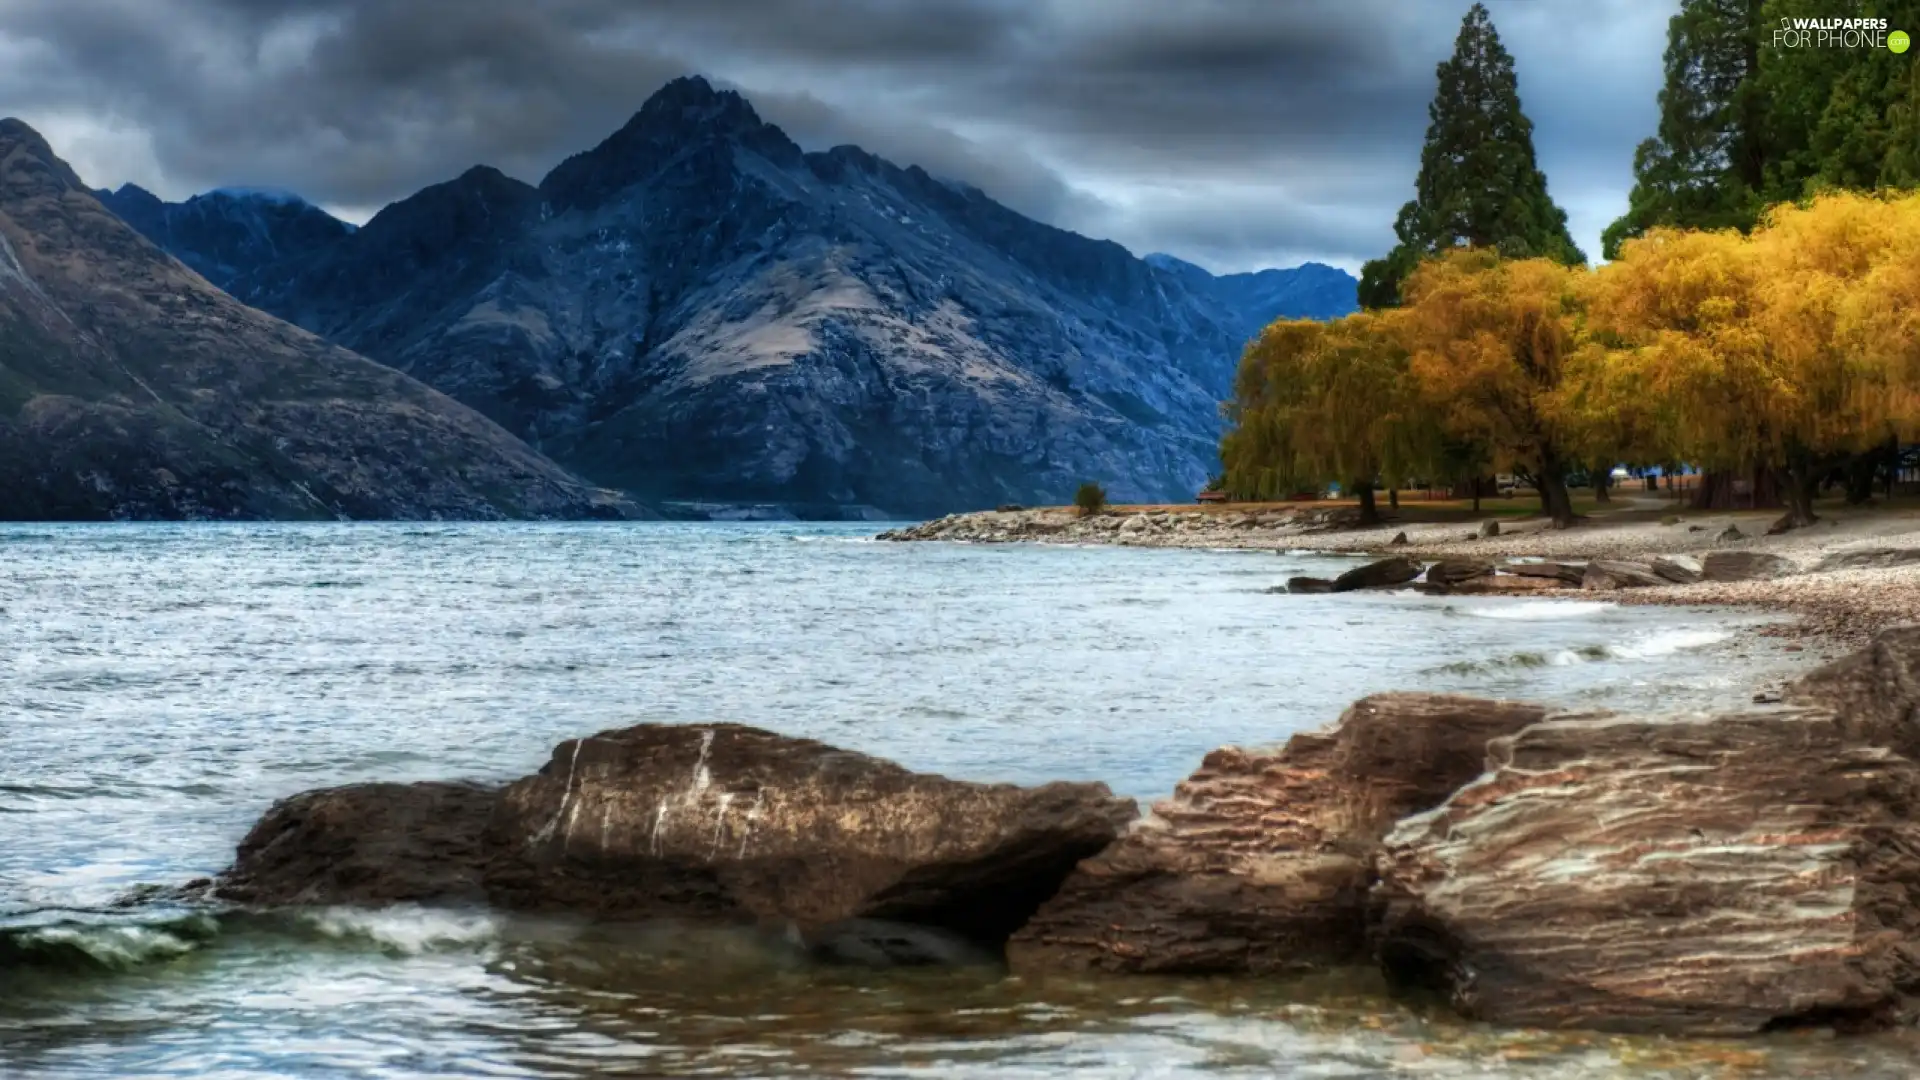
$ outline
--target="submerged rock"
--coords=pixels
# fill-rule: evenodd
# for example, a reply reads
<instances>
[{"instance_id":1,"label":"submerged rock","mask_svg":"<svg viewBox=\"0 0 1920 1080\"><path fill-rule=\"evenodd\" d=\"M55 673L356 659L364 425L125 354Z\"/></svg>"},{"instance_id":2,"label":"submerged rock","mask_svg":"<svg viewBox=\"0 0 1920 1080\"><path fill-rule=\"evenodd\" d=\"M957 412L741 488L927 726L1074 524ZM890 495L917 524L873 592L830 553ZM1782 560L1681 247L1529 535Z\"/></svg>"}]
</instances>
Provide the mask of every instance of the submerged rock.
<instances>
[{"instance_id":1,"label":"submerged rock","mask_svg":"<svg viewBox=\"0 0 1920 1080\"><path fill-rule=\"evenodd\" d=\"M1327 579L1311 577L1296 577L1289 578L1284 590L1289 593L1306 594L1319 594L1330 593L1334 591L1334 582Z\"/></svg>"},{"instance_id":2,"label":"submerged rock","mask_svg":"<svg viewBox=\"0 0 1920 1080\"><path fill-rule=\"evenodd\" d=\"M1057 783L1031 788L963 782L915 772L874 757L740 725L643 725L563 742L542 772L497 790L451 784L358 785L308 793L277 803L249 834L221 885L222 896L258 904L351 904L485 901L509 909L559 911L590 916L696 918L786 925L829 951L892 950L894 960L941 948L934 937L866 934L867 925L907 923L996 949L1082 859L1103 849L1136 817L1136 806L1099 784Z\"/></svg>"},{"instance_id":3,"label":"submerged rock","mask_svg":"<svg viewBox=\"0 0 1920 1080\"><path fill-rule=\"evenodd\" d=\"M1367 588L1401 585L1410 582L1419 576L1423 569L1420 563L1401 556L1392 556L1347 571L1337 576L1332 583L1331 592L1344 592Z\"/></svg>"},{"instance_id":4,"label":"submerged rock","mask_svg":"<svg viewBox=\"0 0 1920 1080\"><path fill-rule=\"evenodd\" d=\"M1440 695L1382 694L1353 704L1332 729L1295 735L1281 751L1218 750L1121 841L1080 865L1007 947L1015 970L1273 973L1355 962L1364 956L1364 907L1372 849L1396 819L1439 802L1483 768L1485 743L1540 719L1545 710L1533 705Z\"/></svg>"},{"instance_id":5,"label":"submerged rock","mask_svg":"<svg viewBox=\"0 0 1920 1080\"><path fill-rule=\"evenodd\" d=\"M1776 710L1748 714L1656 720L1604 717L1556 718L1490 743L1490 771L1435 810L1406 819L1384 841L1375 893L1377 954L1391 978L1440 988L1467 1016L1500 1024L1720 1036L1746 1034L1798 1023L1873 1024L1891 1017L1920 974L1920 833L1906 818L1920 802L1920 776L1911 762L1886 749L1853 746L1834 717L1819 710Z\"/></svg>"},{"instance_id":6,"label":"submerged rock","mask_svg":"<svg viewBox=\"0 0 1920 1080\"><path fill-rule=\"evenodd\" d=\"M1701 561L1703 580L1718 582L1768 580L1789 575L1796 571L1796 564L1787 558L1769 553L1747 550L1732 551L1712 551L1705 554Z\"/></svg>"}]
</instances>

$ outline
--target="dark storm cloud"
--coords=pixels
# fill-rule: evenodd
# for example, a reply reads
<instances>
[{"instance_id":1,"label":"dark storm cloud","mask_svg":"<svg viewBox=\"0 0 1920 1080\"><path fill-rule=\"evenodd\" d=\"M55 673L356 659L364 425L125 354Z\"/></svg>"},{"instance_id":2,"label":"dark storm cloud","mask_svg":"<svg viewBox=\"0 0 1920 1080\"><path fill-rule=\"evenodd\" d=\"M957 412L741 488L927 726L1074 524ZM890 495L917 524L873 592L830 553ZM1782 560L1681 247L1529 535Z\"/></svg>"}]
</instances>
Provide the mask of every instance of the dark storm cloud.
<instances>
[{"instance_id":1,"label":"dark storm cloud","mask_svg":"<svg viewBox=\"0 0 1920 1080\"><path fill-rule=\"evenodd\" d=\"M610 132L669 77L697 71L744 90L765 116L811 148L851 141L897 161L971 182L1020 210L1061 225L1228 270L1313 257L1353 265L1390 245L1392 216L1410 192L1436 63L1448 53L1464 5L1408 0L1021 0L3 0L0 4L0 108L40 125L93 183L142 182L174 197L219 184L277 185L358 214L484 161L529 180ZM1624 206L1633 143L1651 129L1666 7L1634 0L1515 0L1491 6L1518 65L1543 164L1584 245Z\"/></svg>"}]
</instances>

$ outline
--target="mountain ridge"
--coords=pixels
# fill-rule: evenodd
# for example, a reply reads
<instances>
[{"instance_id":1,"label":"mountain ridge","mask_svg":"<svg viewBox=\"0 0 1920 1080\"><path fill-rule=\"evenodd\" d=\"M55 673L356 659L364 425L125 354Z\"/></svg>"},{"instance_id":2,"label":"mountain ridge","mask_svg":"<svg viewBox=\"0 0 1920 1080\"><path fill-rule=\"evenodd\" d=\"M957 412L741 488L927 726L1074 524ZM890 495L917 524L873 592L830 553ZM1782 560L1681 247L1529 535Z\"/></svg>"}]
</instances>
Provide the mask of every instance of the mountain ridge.
<instances>
[{"instance_id":1,"label":"mountain ridge","mask_svg":"<svg viewBox=\"0 0 1920 1080\"><path fill-rule=\"evenodd\" d=\"M226 286L239 298L408 373L464 401L592 479L649 498L796 502L877 507L915 516L1005 502L1063 501L1082 480L1101 480L1117 498L1186 498L1214 470L1220 411L1243 343L1276 315L1332 316L1353 308L1352 289L1311 270L1217 277L1157 266L1111 241L1092 239L1019 215L979 191L849 146L805 152L737 93L692 77L669 82L607 139L560 162L534 186L482 165L388 205L359 229L310 251L241 268Z\"/></svg>"},{"instance_id":2,"label":"mountain ridge","mask_svg":"<svg viewBox=\"0 0 1920 1080\"><path fill-rule=\"evenodd\" d=\"M0 517L11 520L620 517L638 509L575 478L472 410L390 369L236 301L107 210L38 133L18 119L0 119L0 477Z\"/></svg>"}]
</instances>

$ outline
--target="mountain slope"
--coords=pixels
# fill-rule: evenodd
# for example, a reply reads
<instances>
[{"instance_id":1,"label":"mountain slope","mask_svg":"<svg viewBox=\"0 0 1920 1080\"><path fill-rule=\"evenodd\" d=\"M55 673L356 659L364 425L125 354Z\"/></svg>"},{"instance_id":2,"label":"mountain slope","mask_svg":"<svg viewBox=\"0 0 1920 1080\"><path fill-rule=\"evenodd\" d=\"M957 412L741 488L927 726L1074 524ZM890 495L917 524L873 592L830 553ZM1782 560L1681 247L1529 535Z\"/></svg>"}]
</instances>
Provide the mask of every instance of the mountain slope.
<instances>
[{"instance_id":1,"label":"mountain slope","mask_svg":"<svg viewBox=\"0 0 1920 1080\"><path fill-rule=\"evenodd\" d=\"M1021 217L978 192L848 147L806 154L737 95L695 78L671 82L605 142L558 165L536 188L483 167L393 204L352 235L297 258L268 262L233 279L234 295L412 375L468 403L593 480L650 496L866 506L919 515L1010 501L1063 501L1082 480L1101 480L1116 499L1186 499L1215 469L1219 416L1243 343L1276 314L1318 314L1324 296L1289 294L1293 271L1221 278L1138 260L1117 244L1089 239Z\"/></svg>"},{"instance_id":2,"label":"mountain slope","mask_svg":"<svg viewBox=\"0 0 1920 1080\"><path fill-rule=\"evenodd\" d=\"M612 516L622 504L585 485L473 411L393 371L241 304L174 260L106 210L33 130L17 120L0 120L0 479L0 517L12 519Z\"/></svg>"}]
</instances>

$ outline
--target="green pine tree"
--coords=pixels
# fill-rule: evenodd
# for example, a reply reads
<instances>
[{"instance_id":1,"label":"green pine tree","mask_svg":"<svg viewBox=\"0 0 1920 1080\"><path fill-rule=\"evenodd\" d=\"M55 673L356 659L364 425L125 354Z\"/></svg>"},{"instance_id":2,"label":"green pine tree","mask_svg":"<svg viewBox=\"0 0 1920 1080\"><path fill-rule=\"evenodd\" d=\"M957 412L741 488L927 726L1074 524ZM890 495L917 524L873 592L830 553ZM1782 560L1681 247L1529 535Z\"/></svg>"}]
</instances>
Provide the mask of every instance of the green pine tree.
<instances>
[{"instance_id":1,"label":"green pine tree","mask_svg":"<svg viewBox=\"0 0 1920 1080\"><path fill-rule=\"evenodd\" d=\"M1766 205L1801 199L1823 188L1872 189L1920 184L1920 70L1911 53L1832 47L1775 47L1772 33L1784 19L1882 17L1893 30L1920 26L1920 0L1682 0L1680 10L1670 21L1658 134L1638 147L1628 212L1603 232L1603 255L1614 259L1622 242L1660 225L1700 228L1751 228Z\"/></svg>"},{"instance_id":2,"label":"green pine tree","mask_svg":"<svg viewBox=\"0 0 1920 1080\"><path fill-rule=\"evenodd\" d=\"M1813 112L1796 115L1775 104L1775 129L1809 120L1803 140L1805 151L1769 194L1790 199L1829 186L1866 191L1885 187L1913 187L1919 181L1908 164L1920 146L1907 111L1920 87L1920 67L1913 53L1896 54L1886 49L1814 49L1826 63L1812 65L1805 49L1788 56L1770 57L1762 64L1762 92L1772 93L1782 86L1806 85ZM1890 28L1920 34L1920 0L1854 0L1840 16L1886 17ZM1767 13L1808 6L1808 0L1774 0Z\"/></svg>"},{"instance_id":3,"label":"green pine tree","mask_svg":"<svg viewBox=\"0 0 1920 1080\"><path fill-rule=\"evenodd\" d=\"M1751 227L1760 209L1767 162L1764 104L1756 80L1763 40L1762 0L1681 0L1681 10L1670 19L1665 57L1665 83L1659 95L1661 117L1657 135L1642 142L1634 155L1635 182L1627 213L1603 231L1603 256L1614 259L1621 243L1661 224L1704 228Z\"/></svg>"},{"instance_id":4,"label":"green pine tree","mask_svg":"<svg viewBox=\"0 0 1920 1080\"><path fill-rule=\"evenodd\" d=\"M1398 304L1400 282L1423 257L1460 245L1491 248L1513 258L1544 256L1572 264L1586 261L1567 230L1565 213L1549 198L1545 177L1538 168L1531 136L1533 126L1522 111L1512 57L1502 45L1485 6L1476 2L1464 19L1452 57L1437 67L1437 91L1429 109L1430 121L1413 199L1402 208L1394 225L1399 244L1386 256L1364 266L1359 300L1369 308Z\"/></svg>"}]
</instances>

